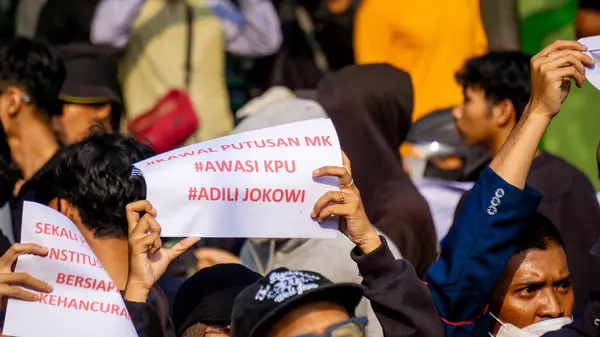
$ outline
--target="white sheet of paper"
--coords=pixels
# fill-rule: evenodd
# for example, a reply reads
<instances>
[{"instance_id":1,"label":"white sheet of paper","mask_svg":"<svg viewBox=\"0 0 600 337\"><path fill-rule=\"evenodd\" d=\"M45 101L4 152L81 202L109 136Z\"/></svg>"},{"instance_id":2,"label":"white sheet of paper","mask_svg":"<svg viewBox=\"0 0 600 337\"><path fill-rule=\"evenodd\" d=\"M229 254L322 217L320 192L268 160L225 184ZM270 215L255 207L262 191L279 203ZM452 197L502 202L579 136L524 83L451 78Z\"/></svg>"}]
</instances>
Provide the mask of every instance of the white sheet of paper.
<instances>
[{"instance_id":1,"label":"white sheet of paper","mask_svg":"<svg viewBox=\"0 0 600 337\"><path fill-rule=\"evenodd\" d=\"M27 272L32 276L49 283L55 288L51 294L42 294L39 302L29 302L9 298L3 333L5 335L24 337L73 337L88 336L92 337L119 336L128 337L137 335L122 298L112 281L74 224L60 213L48 207L32 202L25 202L23 208L21 243L36 243L51 250L48 256L20 255L14 272Z\"/></svg>"},{"instance_id":2,"label":"white sheet of paper","mask_svg":"<svg viewBox=\"0 0 600 337\"><path fill-rule=\"evenodd\" d=\"M586 37L578 40L578 42L586 46L588 50L585 53L596 61L595 65L591 67L586 67L585 74L587 80L595 87L600 90L600 36L595 36L591 37Z\"/></svg>"},{"instance_id":3,"label":"white sheet of paper","mask_svg":"<svg viewBox=\"0 0 600 337\"><path fill-rule=\"evenodd\" d=\"M314 204L326 191L339 190L339 181L337 177L325 177L313 180L312 171L323 166L342 166L342 161L339 140L330 119L315 119L223 137L174 150L135 164L144 176L147 188L147 198L158 212L157 219L162 228L161 235L167 237L183 237L188 236L211 237L307 238L334 238L337 234L337 219L330 219L321 224L309 217Z\"/></svg>"}]
</instances>

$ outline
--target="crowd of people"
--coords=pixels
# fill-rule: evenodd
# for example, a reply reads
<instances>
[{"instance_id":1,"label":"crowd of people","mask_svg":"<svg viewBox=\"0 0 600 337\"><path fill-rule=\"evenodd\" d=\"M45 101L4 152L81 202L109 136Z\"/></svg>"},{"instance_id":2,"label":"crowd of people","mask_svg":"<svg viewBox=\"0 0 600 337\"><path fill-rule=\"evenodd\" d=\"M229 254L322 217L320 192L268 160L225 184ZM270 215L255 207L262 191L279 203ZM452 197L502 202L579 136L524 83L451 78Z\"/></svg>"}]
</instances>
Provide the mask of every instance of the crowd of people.
<instances>
[{"instance_id":1,"label":"crowd of people","mask_svg":"<svg viewBox=\"0 0 600 337\"><path fill-rule=\"evenodd\" d=\"M54 209L73 222L122 295L138 336L328 337L487 336L600 336L600 205L591 180L572 164L537 147L554 117L570 118L560 107L571 92L586 84L586 74L596 63L582 43L556 40L533 56L518 51L488 50L489 38L481 18L479 1L447 2L421 0L401 5L385 0L341 0L311 1L229 0L155 1L151 0L32 1L18 11L17 37L0 41L0 322L4 322L8 298L37 302L42 294L53 292L53 281L13 270L18 257L26 255L48 256L48 248L21 240L24 201L32 201ZM317 118L330 118L339 138L343 166L313 167L312 177L332 177L340 182L316 201L309 217L320 223L335 216L340 234L334 239L296 238L163 238L156 210L132 173L133 164L182 145ZM235 110L235 89L228 80L237 71L244 73L243 106ZM238 69L230 62L229 54L253 59ZM600 30L588 23L585 34L600 34ZM597 158L600 180L600 143Z\"/></svg>"}]
</instances>

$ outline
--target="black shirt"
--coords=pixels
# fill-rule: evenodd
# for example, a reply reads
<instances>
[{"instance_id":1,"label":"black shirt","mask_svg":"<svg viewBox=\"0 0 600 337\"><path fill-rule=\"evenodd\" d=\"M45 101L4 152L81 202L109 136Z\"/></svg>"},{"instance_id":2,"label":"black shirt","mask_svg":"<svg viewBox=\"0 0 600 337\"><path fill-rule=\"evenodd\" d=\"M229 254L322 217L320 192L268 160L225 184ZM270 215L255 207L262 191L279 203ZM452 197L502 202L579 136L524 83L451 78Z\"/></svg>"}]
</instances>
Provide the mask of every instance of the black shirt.
<instances>
[{"instance_id":1,"label":"black shirt","mask_svg":"<svg viewBox=\"0 0 600 337\"><path fill-rule=\"evenodd\" d=\"M13 230L15 242L20 242L21 234L21 227L23 204L24 201L32 201L47 205L50 200L57 196L47 187L51 185L47 182L51 179L52 170L58 165L60 158L57 153L49 159L44 166L37 171L34 175L23 184L17 196L11 198L10 203L11 214ZM0 251L3 254L5 251Z\"/></svg>"}]
</instances>

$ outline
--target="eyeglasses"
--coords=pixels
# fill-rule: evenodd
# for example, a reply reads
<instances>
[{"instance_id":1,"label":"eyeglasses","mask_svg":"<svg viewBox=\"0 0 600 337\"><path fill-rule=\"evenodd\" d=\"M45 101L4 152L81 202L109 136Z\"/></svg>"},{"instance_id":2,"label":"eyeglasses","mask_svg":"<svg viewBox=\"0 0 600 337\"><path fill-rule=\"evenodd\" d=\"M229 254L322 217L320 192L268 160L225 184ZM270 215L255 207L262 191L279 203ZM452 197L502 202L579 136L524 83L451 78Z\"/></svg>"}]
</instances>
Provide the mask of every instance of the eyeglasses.
<instances>
[{"instance_id":1,"label":"eyeglasses","mask_svg":"<svg viewBox=\"0 0 600 337\"><path fill-rule=\"evenodd\" d=\"M205 333L221 333L230 334L231 327L230 326L220 327L212 326L208 326L205 331Z\"/></svg>"},{"instance_id":2,"label":"eyeglasses","mask_svg":"<svg viewBox=\"0 0 600 337\"><path fill-rule=\"evenodd\" d=\"M295 337L366 337L366 332L365 330L369 320L365 317L358 317L343 321L331 326L322 334L306 334Z\"/></svg>"}]
</instances>

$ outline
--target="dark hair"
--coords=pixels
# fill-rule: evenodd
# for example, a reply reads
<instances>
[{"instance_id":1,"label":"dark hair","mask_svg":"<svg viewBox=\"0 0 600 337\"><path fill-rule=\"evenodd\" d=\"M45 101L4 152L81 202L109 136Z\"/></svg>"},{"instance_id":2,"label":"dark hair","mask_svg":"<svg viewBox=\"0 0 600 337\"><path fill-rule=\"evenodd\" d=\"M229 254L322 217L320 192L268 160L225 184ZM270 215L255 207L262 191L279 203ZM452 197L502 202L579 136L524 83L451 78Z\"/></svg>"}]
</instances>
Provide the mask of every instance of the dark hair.
<instances>
[{"instance_id":1,"label":"dark hair","mask_svg":"<svg viewBox=\"0 0 600 337\"><path fill-rule=\"evenodd\" d=\"M540 213L536 213L516 239L516 250L515 254L532 249L545 250L554 245L564 246L563 241L558 231L552 222L546 217Z\"/></svg>"},{"instance_id":2,"label":"dark hair","mask_svg":"<svg viewBox=\"0 0 600 337\"><path fill-rule=\"evenodd\" d=\"M59 163L50 175L49 183L52 195L68 201L77 208L84 224L93 231L96 237L127 237L127 226L125 208L127 204L139 199L133 182L130 178L131 165L155 154L150 147L135 140L118 134L106 133L97 133L60 151Z\"/></svg>"},{"instance_id":3,"label":"dark hair","mask_svg":"<svg viewBox=\"0 0 600 337\"><path fill-rule=\"evenodd\" d=\"M461 71L456 74L456 80L464 87L478 87L484 90L487 98L496 104L502 100L507 99L511 101L516 111L516 120L519 120L528 102L530 95L530 61L531 57L519 51L493 51L484 55L468 60Z\"/></svg>"},{"instance_id":4,"label":"dark hair","mask_svg":"<svg viewBox=\"0 0 600 337\"><path fill-rule=\"evenodd\" d=\"M61 87L66 75L65 67L63 63L57 56L51 48L42 43L23 37L16 37L16 38L0 42L0 80L19 87L24 90L30 95L33 104L48 117L54 114L60 113L61 105L58 97Z\"/></svg>"}]
</instances>

